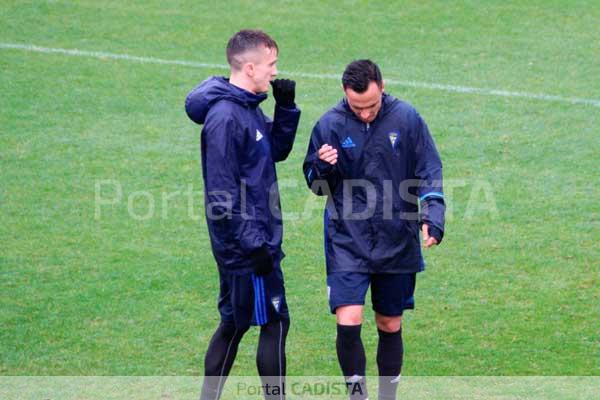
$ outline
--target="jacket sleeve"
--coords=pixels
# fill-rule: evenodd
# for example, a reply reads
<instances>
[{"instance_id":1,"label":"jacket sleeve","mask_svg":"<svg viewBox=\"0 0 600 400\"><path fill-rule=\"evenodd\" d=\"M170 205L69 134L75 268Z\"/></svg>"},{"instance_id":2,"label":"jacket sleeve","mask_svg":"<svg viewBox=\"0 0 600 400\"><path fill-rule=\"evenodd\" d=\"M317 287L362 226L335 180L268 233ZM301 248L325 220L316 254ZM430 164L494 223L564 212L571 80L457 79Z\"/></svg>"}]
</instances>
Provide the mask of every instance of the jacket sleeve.
<instances>
[{"instance_id":1,"label":"jacket sleeve","mask_svg":"<svg viewBox=\"0 0 600 400\"><path fill-rule=\"evenodd\" d=\"M230 118L220 116L218 110L211 110L207 119L203 130L202 151L205 162L205 198L207 217L212 234L224 241L238 243L244 253L250 253L264 244L265 240L252 217L245 214L247 207L244 203L246 197L243 193L244 188L240 176L240 171L238 151L241 147L234 139L245 136L237 133L242 129L236 121ZM212 118L210 114L214 111Z\"/></svg>"},{"instance_id":2,"label":"jacket sleeve","mask_svg":"<svg viewBox=\"0 0 600 400\"><path fill-rule=\"evenodd\" d=\"M332 165L318 158L318 151L321 146L325 144L329 144L322 136L319 121L313 129L309 142L307 151L303 165L303 170L305 179L308 186L315 194L320 196L332 194L336 187L341 180L340 174L337 165Z\"/></svg>"},{"instance_id":3,"label":"jacket sleeve","mask_svg":"<svg viewBox=\"0 0 600 400\"><path fill-rule=\"evenodd\" d=\"M415 112L413 125L415 145L414 145L416 161L415 175L419 182L417 193L420 204L420 217L421 221L430 227L430 233L440 241L443 237L445 221L445 204L443 190L442 163L434 142L432 137L424 120Z\"/></svg>"},{"instance_id":4,"label":"jacket sleeve","mask_svg":"<svg viewBox=\"0 0 600 400\"><path fill-rule=\"evenodd\" d=\"M275 105L274 118L272 122L267 119L268 128L270 133L271 143L271 151L273 160L277 162L285 160L291 151L293 146L299 122L301 112L296 106L292 109L285 108Z\"/></svg>"}]
</instances>

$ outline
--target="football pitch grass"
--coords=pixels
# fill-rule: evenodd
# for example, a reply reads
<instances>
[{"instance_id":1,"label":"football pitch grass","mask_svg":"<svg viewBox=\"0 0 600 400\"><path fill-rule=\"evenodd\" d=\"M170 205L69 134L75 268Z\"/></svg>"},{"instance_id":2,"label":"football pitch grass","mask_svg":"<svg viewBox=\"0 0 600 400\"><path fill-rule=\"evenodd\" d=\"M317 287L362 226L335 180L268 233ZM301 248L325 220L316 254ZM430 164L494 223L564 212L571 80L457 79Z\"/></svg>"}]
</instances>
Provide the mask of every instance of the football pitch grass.
<instances>
[{"instance_id":1,"label":"football pitch grass","mask_svg":"<svg viewBox=\"0 0 600 400\"><path fill-rule=\"evenodd\" d=\"M224 45L234 31L248 27L263 28L279 42L281 77L297 79L297 102L303 113L293 153L278 168L284 215L284 271L292 324L288 338L288 375L339 375L335 349L335 320L328 312L322 238L322 198L315 198L305 186L301 166L311 128L320 115L342 98L338 76L352 59L370 58L379 63L388 82L386 91L413 104L428 123L442 157L449 201L446 236L441 247L425 251L427 270L417 278L416 309L404 317L405 361L403 375L600 375L600 176L598 171L600 111L600 5L597 1L331 2L130 2L2 1L0 32L0 375L201 375L204 352L218 321L216 302L218 280L204 221L199 156L199 127L189 121L182 106L187 92L207 76L225 74ZM255 375L256 328L244 337L231 375ZM369 375L375 375L376 329L368 302L363 329ZM269 97L262 109L272 115L273 101Z\"/></svg>"}]
</instances>

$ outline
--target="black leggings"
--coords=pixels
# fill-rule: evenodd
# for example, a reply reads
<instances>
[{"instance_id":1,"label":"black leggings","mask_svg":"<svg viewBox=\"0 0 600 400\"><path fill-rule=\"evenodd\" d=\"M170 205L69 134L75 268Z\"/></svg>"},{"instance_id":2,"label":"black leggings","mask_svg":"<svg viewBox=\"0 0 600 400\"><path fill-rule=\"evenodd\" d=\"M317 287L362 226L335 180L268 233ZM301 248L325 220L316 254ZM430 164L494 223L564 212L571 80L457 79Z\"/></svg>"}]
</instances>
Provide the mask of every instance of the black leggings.
<instances>
[{"instance_id":1,"label":"black leggings","mask_svg":"<svg viewBox=\"0 0 600 400\"><path fill-rule=\"evenodd\" d=\"M232 323L221 322L210 342L205 358L205 377L202 389L201 400L218 400L221 395L223 386L235 359L240 341L249 327L239 328ZM283 319L279 321L274 321L262 326L260 332L256 360L258 372L264 385L268 384L272 388L278 384L281 389L286 372L285 342L289 327L289 320ZM283 399L283 395L271 396L264 396L269 399Z\"/></svg>"}]
</instances>

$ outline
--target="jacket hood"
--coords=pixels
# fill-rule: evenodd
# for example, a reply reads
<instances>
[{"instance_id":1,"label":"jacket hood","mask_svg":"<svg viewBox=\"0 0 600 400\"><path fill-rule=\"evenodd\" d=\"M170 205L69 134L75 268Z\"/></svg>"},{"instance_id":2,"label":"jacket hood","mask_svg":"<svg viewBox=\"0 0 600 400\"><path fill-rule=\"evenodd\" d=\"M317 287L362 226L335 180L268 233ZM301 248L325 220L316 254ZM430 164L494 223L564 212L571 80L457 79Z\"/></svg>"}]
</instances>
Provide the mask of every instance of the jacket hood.
<instances>
[{"instance_id":1,"label":"jacket hood","mask_svg":"<svg viewBox=\"0 0 600 400\"><path fill-rule=\"evenodd\" d=\"M400 102L396 98L384 92L382 94L382 105L376 117L378 119L384 116L388 113L394 109L395 103ZM348 103L347 98L344 97L333 109L333 111L342 114L346 117L353 118L362 122L351 109Z\"/></svg>"},{"instance_id":2,"label":"jacket hood","mask_svg":"<svg viewBox=\"0 0 600 400\"><path fill-rule=\"evenodd\" d=\"M229 79L222 77L211 77L201 83L188 94L185 104L186 112L190 119L199 124L203 124L210 108L219 101L226 100L234 102L246 107L254 108L267 98L267 93L254 94L229 83Z\"/></svg>"}]
</instances>

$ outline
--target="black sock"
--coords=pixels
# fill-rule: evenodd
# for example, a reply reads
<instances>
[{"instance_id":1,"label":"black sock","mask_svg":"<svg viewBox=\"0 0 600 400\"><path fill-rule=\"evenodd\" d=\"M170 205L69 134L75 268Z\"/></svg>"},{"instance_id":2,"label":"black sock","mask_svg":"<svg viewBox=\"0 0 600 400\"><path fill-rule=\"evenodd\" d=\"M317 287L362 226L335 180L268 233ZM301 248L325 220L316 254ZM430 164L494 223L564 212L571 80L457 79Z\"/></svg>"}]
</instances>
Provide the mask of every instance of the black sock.
<instances>
[{"instance_id":1,"label":"black sock","mask_svg":"<svg viewBox=\"0 0 600 400\"><path fill-rule=\"evenodd\" d=\"M337 331L336 347L339 363L346 380L350 399L366 399L368 396L365 378L366 370L366 359L364 347L360 336L361 332L361 325L350 326L337 324Z\"/></svg>"},{"instance_id":2,"label":"black sock","mask_svg":"<svg viewBox=\"0 0 600 400\"><path fill-rule=\"evenodd\" d=\"M257 352L256 361L259 374L263 384L265 399L285 399L284 392L285 388L286 360L285 348L286 338L289 328L289 319L282 319L278 321L271 322L261 327Z\"/></svg>"},{"instance_id":3,"label":"black sock","mask_svg":"<svg viewBox=\"0 0 600 400\"><path fill-rule=\"evenodd\" d=\"M403 360L403 351L402 330L390 333L378 329L379 337L377 356L377 360L379 375L379 400L395 400L397 388Z\"/></svg>"},{"instance_id":4,"label":"black sock","mask_svg":"<svg viewBox=\"0 0 600 400\"><path fill-rule=\"evenodd\" d=\"M237 353L238 346L244 334L249 328L236 328L233 323L221 322L210 342L205 358L205 376L200 399L203 400L217 400L220 398L223 386L232 366Z\"/></svg>"}]
</instances>

